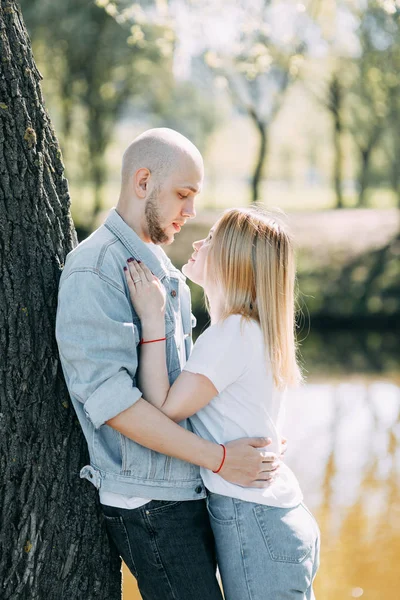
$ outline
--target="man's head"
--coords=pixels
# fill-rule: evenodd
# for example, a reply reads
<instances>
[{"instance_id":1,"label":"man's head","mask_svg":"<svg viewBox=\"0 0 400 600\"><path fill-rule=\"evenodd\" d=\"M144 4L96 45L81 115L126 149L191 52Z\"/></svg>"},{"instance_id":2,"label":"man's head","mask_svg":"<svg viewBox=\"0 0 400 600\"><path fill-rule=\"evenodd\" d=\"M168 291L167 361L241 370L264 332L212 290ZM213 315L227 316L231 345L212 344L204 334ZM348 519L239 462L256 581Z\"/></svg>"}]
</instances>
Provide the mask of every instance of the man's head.
<instances>
[{"instance_id":1,"label":"man's head","mask_svg":"<svg viewBox=\"0 0 400 600\"><path fill-rule=\"evenodd\" d=\"M123 156L121 178L121 193L117 208L120 214L144 241L159 244L170 244L174 239L174 234L178 232L187 219L195 217L194 201L202 186L204 170L202 157L197 148L186 138L174 130L162 128L148 130L134 140L128 147Z\"/></svg>"}]
</instances>

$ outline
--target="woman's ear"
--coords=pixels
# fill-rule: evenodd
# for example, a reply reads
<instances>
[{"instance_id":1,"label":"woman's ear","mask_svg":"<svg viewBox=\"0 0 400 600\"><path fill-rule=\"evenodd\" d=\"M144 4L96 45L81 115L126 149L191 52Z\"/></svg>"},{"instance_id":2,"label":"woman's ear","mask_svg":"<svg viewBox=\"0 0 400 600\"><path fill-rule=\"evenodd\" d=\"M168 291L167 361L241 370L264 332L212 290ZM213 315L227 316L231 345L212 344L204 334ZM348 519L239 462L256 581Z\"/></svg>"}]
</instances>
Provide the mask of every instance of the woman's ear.
<instances>
[{"instance_id":1,"label":"woman's ear","mask_svg":"<svg viewBox=\"0 0 400 600\"><path fill-rule=\"evenodd\" d=\"M135 172L134 181L134 189L137 197L143 199L147 196L150 177L151 176L150 171L146 168L142 168Z\"/></svg>"}]
</instances>

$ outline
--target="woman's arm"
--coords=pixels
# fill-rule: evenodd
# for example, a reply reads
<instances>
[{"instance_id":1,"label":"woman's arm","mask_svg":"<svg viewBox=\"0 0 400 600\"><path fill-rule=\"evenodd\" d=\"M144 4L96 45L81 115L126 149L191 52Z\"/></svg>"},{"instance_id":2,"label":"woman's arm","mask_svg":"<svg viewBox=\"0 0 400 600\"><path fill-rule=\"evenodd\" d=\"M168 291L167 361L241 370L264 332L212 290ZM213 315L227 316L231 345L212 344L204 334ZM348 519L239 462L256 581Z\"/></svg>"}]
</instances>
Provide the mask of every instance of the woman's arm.
<instances>
[{"instance_id":1,"label":"woman's arm","mask_svg":"<svg viewBox=\"0 0 400 600\"><path fill-rule=\"evenodd\" d=\"M138 373L138 386L147 400L174 421L179 422L195 413L210 402L218 393L215 387L209 379L203 375L186 372L182 372L170 388L166 363L166 342L162 341L141 344L141 349ZM153 323L146 325L142 324L143 341L159 339L165 337L165 328L163 320L162 325Z\"/></svg>"},{"instance_id":2,"label":"woman's arm","mask_svg":"<svg viewBox=\"0 0 400 600\"><path fill-rule=\"evenodd\" d=\"M153 322L146 322L146 320L142 320L142 341L140 349L140 359L138 363L138 386L146 399L161 410L170 388L167 368L166 355L166 341L161 338L165 338L165 328L164 315L161 320L155 318ZM151 342L150 340L161 340Z\"/></svg>"},{"instance_id":3,"label":"woman's arm","mask_svg":"<svg viewBox=\"0 0 400 600\"><path fill-rule=\"evenodd\" d=\"M209 379L203 375L185 372L181 373L170 389L166 360L165 324L164 316L165 306L165 296L162 286L145 265L132 261L129 265L129 270L125 271L133 305L142 322L142 340L138 372L138 386L147 400L174 421L178 422L194 414L212 400L218 393L215 387Z\"/></svg>"},{"instance_id":4,"label":"woman's arm","mask_svg":"<svg viewBox=\"0 0 400 600\"><path fill-rule=\"evenodd\" d=\"M148 401L156 407L161 409L169 390L169 383L166 359L165 324L165 290L158 280L145 265L134 260L128 262L128 266L124 269L132 303L141 321L142 329L142 339L140 345L140 354L137 372L138 386Z\"/></svg>"}]
</instances>

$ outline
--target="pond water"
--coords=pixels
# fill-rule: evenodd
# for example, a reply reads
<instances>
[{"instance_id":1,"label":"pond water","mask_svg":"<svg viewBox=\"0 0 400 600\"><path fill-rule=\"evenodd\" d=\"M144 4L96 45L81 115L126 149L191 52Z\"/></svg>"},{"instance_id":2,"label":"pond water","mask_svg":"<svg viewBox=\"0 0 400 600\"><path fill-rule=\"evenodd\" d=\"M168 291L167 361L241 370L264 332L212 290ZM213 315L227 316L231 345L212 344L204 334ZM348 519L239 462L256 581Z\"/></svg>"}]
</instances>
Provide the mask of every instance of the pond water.
<instances>
[{"instance_id":1,"label":"pond water","mask_svg":"<svg viewBox=\"0 0 400 600\"><path fill-rule=\"evenodd\" d=\"M285 432L289 442L286 460L296 473L301 484L306 502L314 513L320 525L322 538L321 565L315 584L316 600L341 600L355 598L366 600L400 600L400 376L398 370L398 333L360 332L342 331L318 333L308 336L302 345L303 362L308 373L306 383L299 389L289 394ZM124 566L124 600L135 600L140 598L133 578Z\"/></svg>"}]
</instances>

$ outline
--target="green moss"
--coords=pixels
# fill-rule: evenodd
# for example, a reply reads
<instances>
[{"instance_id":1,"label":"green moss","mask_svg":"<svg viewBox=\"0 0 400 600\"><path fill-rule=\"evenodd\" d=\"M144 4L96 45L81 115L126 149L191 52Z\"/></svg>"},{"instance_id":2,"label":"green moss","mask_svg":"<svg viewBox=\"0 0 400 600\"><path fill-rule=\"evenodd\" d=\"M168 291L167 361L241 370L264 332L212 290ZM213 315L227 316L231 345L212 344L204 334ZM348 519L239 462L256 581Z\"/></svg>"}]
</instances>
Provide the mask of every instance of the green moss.
<instances>
[{"instance_id":1,"label":"green moss","mask_svg":"<svg viewBox=\"0 0 400 600\"><path fill-rule=\"evenodd\" d=\"M28 127L25 132L24 136L24 140L27 142L29 150L30 149L31 149L36 145L37 139L36 133L34 129L30 127Z\"/></svg>"},{"instance_id":2,"label":"green moss","mask_svg":"<svg viewBox=\"0 0 400 600\"><path fill-rule=\"evenodd\" d=\"M8 106L4 103L0 103L0 109L7 110L8 110Z\"/></svg>"}]
</instances>

